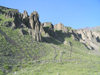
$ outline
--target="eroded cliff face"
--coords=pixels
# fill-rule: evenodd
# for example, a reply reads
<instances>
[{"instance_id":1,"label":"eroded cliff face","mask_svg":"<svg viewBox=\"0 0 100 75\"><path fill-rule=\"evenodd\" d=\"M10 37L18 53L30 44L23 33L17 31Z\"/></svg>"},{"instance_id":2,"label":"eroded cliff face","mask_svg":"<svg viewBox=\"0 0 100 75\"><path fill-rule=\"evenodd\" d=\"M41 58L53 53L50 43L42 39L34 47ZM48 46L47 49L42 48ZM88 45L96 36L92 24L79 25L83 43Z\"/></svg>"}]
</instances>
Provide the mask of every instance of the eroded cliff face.
<instances>
[{"instance_id":1,"label":"eroded cliff face","mask_svg":"<svg viewBox=\"0 0 100 75\"><path fill-rule=\"evenodd\" d=\"M42 24L43 28L44 32L45 32L44 37L51 37L49 36L55 37L54 26L51 22L45 22L43 23Z\"/></svg>"},{"instance_id":2,"label":"eroded cliff face","mask_svg":"<svg viewBox=\"0 0 100 75\"><path fill-rule=\"evenodd\" d=\"M72 34L75 40L77 40L85 45L88 49L93 50L98 50L100 45L100 33L95 31L93 31L86 29L82 29L73 31L72 30Z\"/></svg>"},{"instance_id":3,"label":"eroded cliff face","mask_svg":"<svg viewBox=\"0 0 100 75\"><path fill-rule=\"evenodd\" d=\"M41 24L39 20L39 16L37 12L35 11L32 13L31 14L29 17L29 20L30 26L32 30L32 34L34 39L37 41L41 41L41 34L40 30Z\"/></svg>"},{"instance_id":4,"label":"eroded cliff face","mask_svg":"<svg viewBox=\"0 0 100 75\"><path fill-rule=\"evenodd\" d=\"M36 11L32 12L30 16L28 15L27 11L25 11L22 13L21 13L17 10L4 7L1 6L0 8L3 10L0 10L0 14L5 15L6 18L11 18L14 20L12 22L8 23L6 23L8 27L10 27L14 29L20 28L22 35L27 34L32 35L33 39L35 39L35 41L41 41L42 39L41 38L41 34L40 30L43 29L41 25L41 22L39 20L39 16L37 12ZM25 30L26 28L27 30L28 31Z\"/></svg>"},{"instance_id":5,"label":"eroded cliff face","mask_svg":"<svg viewBox=\"0 0 100 75\"><path fill-rule=\"evenodd\" d=\"M11 22L5 22L4 25L8 27L12 27L10 28L15 29L19 28L22 35L31 35L34 40L37 41L42 41L42 37L45 37L49 38L51 37L57 40L59 40L62 44L67 36L68 37L72 36L74 40L76 40L84 44L88 49L93 50L98 50L100 45L100 32L94 31L89 29L85 29L75 30L70 28L72 27L66 27L61 23L57 23L59 24L54 25L50 22L46 22L42 23L39 21L39 16L38 12L35 11L30 14L32 15L28 15L27 11L25 11L22 13L21 13L17 10L16 9L12 9L0 6L0 14L5 16L7 18L11 18L14 20Z\"/></svg>"},{"instance_id":6,"label":"eroded cliff face","mask_svg":"<svg viewBox=\"0 0 100 75\"><path fill-rule=\"evenodd\" d=\"M91 29L92 30L88 29L79 29L77 30L71 29L68 27L66 27L61 23L57 24L54 26L54 29L58 31L62 31L62 33L67 33L65 35L69 34L70 35L74 38L73 39L82 43L90 50L99 50L100 46L100 32L99 32L95 30L95 31ZM65 41L64 40L64 42L65 42Z\"/></svg>"},{"instance_id":7,"label":"eroded cliff face","mask_svg":"<svg viewBox=\"0 0 100 75\"><path fill-rule=\"evenodd\" d=\"M81 29L73 30L75 29L70 29L70 27L66 27L61 23L54 25L54 30L61 31L63 32L61 33L67 33L65 34L67 38L69 36L67 34L71 35L73 38L73 39L82 43L90 50L99 50L100 46L100 32L99 32L95 30L95 31L91 29L92 30L88 29ZM67 41L63 41L64 43Z\"/></svg>"},{"instance_id":8,"label":"eroded cliff face","mask_svg":"<svg viewBox=\"0 0 100 75\"><path fill-rule=\"evenodd\" d=\"M67 28L61 23L57 23L59 24L54 25L54 29L60 31L61 29L62 32L66 32L67 30Z\"/></svg>"}]
</instances>

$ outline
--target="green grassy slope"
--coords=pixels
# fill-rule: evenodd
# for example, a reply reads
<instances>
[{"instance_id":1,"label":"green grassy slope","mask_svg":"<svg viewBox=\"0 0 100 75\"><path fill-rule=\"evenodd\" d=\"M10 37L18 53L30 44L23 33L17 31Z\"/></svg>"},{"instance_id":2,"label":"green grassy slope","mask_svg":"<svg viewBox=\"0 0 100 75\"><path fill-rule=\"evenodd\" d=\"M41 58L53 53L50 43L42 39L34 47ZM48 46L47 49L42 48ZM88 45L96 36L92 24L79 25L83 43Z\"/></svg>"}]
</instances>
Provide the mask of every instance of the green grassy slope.
<instances>
[{"instance_id":1,"label":"green grassy slope","mask_svg":"<svg viewBox=\"0 0 100 75\"><path fill-rule=\"evenodd\" d=\"M20 69L19 71L14 71L11 73L7 75L14 75L12 74L19 75L99 75L100 73L100 63L99 65L100 61L100 56L99 56L92 54L92 52L87 50L84 46L79 43L75 41L73 42L74 46L73 44L73 49L71 57L70 56L70 46L66 45L61 45L57 46L59 45L49 44L45 44L48 49L46 49L49 54L43 57L36 61L29 61L28 63L24 63L21 65L23 65ZM77 47L76 45L77 43Z\"/></svg>"}]
</instances>

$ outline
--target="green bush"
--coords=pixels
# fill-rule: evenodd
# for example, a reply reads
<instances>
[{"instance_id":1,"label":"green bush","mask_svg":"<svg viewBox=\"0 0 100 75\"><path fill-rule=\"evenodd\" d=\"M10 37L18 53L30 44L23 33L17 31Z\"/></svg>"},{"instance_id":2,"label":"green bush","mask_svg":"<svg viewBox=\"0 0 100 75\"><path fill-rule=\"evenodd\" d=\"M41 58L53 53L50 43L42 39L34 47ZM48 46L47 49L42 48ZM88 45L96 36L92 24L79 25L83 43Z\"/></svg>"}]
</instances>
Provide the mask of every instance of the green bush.
<instances>
[{"instance_id":1,"label":"green bush","mask_svg":"<svg viewBox=\"0 0 100 75\"><path fill-rule=\"evenodd\" d=\"M4 69L8 70L12 69L12 66L7 64L5 64L4 67Z\"/></svg>"}]
</instances>

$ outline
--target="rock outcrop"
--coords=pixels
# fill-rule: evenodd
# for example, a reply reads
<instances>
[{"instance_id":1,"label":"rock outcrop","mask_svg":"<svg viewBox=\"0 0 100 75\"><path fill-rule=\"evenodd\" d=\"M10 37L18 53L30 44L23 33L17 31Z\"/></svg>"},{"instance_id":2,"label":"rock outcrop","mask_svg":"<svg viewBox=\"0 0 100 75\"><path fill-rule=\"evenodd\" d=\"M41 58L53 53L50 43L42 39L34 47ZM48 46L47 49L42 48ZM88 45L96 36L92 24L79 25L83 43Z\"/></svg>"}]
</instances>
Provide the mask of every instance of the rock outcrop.
<instances>
[{"instance_id":1,"label":"rock outcrop","mask_svg":"<svg viewBox=\"0 0 100 75\"><path fill-rule=\"evenodd\" d=\"M72 35L74 35L74 39L79 41L85 45L88 49L93 50L98 50L100 45L100 34L98 32L92 31L85 29L80 29L82 30L77 30L72 32Z\"/></svg>"},{"instance_id":2,"label":"rock outcrop","mask_svg":"<svg viewBox=\"0 0 100 75\"><path fill-rule=\"evenodd\" d=\"M41 24L39 20L39 16L37 12L35 11L32 13L31 14L29 18L30 23L29 21L30 25L30 26L32 30L32 34L36 41L41 41L41 37L40 26Z\"/></svg>"},{"instance_id":3,"label":"rock outcrop","mask_svg":"<svg viewBox=\"0 0 100 75\"><path fill-rule=\"evenodd\" d=\"M29 17L27 11L25 10L22 15L22 19L23 23L24 24L29 28L30 28L29 19Z\"/></svg>"},{"instance_id":4,"label":"rock outcrop","mask_svg":"<svg viewBox=\"0 0 100 75\"><path fill-rule=\"evenodd\" d=\"M59 31L60 29L62 32L66 32L67 30L67 28L61 23L54 25L54 29Z\"/></svg>"},{"instance_id":5,"label":"rock outcrop","mask_svg":"<svg viewBox=\"0 0 100 75\"><path fill-rule=\"evenodd\" d=\"M50 36L55 37L54 26L51 22L45 22L43 23L42 24L43 28L45 32L46 37L47 35Z\"/></svg>"},{"instance_id":6,"label":"rock outcrop","mask_svg":"<svg viewBox=\"0 0 100 75\"><path fill-rule=\"evenodd\" d=\"M54 27L52 23L50 22L45 22L41 24L44 26L42 27L48 27L49 29L54 30Z\"/></svg>"},{"instance_id":7,"label":"rock outcrop","mask_svg":"<svg viewBox=\"0 0 100 75\"><path fill-rule=\"evenodd\" d=\"M5 15L6 18L9 19L7 18L11 18L14 20L11 22L7 22L5 23L7 27L10 27L14 29L20 28L22 35L26 34L24 35L28 34L32 35L33 39L35 39L35 41L41 41L42 39L41 38L41 34L40 30L44 31L43 30L43 29L39 20L39 16L37 12L36 11L32 12L30 16L28 15L27 11L25 11L22 13L21 13L17 10L13 9L0 6L0 8L3 10L0 10L0 14ZM8 11L8 12L5 11L9 10Z\"/></svg>"},{"instance_id":8,"label":"rock outcrop","mask_svg":"<svg viewBox=\"0 0 100 75\"><path fill-rule=\"evenodd\" d=\"M48 38L53 37L55 39L56 39L62 42L63 44L63 42L65 43L67 42L64 42L65 37L70 37L72 34L73 39L74 39L84 44L88 49L93 50L98 50L100 45L100 32L93 31L90 29L86 29L74 30L70 28L72 27L66 27L61 23L54 25L50 22L46 22L41 24L41 22L39 20L39 15L36 11L32 12L30 16L28 15L27 11L25 11L22 13L21 14L18 10L4 7L0 6L0 14L5 15L5 17L6 19L11 18L14 20L12 21L3 23L6 27L10 27L14 29L15 29L19 28L20 30L21 35L31 35L34 40L37 41L42 41L42 37L50 37ZM64 37L59 37L62 36Z\"/></svg>"}]
</instances>

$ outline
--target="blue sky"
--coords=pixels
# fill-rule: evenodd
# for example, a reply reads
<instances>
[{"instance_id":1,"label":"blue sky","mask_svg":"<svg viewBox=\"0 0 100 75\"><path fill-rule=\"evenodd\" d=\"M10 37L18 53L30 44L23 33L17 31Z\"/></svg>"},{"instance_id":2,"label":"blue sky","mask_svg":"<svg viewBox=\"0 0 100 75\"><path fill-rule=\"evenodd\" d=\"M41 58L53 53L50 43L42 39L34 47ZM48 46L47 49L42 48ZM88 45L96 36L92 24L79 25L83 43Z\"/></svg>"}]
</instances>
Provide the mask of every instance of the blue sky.
<instances>
[{"instance_id":1,"label":"blue sky","mask_svg":"<svg viewBox=\"0 0 100 75\"><path fill-rule=\"evenodd\" d=\"M40 21L43 22L53 22L51 23L56 24L60 22L64 24L65 26L69 26L77 29L78 28L90 27L99 26L100 24L100 0L0 0L0 5L3 6L4 6L17 9L21 12L24 12L22 11L27 10L29 14L34 11L38 11L38 12L40 16Z\"/></svg>"}]
</instances>

